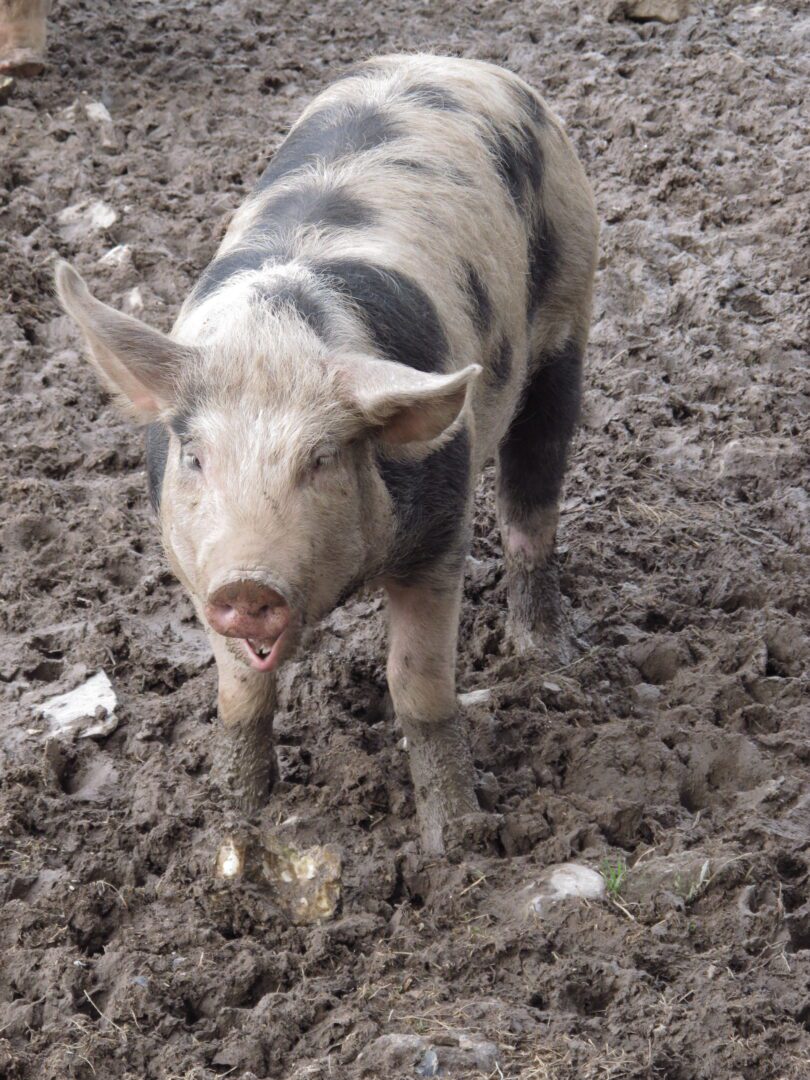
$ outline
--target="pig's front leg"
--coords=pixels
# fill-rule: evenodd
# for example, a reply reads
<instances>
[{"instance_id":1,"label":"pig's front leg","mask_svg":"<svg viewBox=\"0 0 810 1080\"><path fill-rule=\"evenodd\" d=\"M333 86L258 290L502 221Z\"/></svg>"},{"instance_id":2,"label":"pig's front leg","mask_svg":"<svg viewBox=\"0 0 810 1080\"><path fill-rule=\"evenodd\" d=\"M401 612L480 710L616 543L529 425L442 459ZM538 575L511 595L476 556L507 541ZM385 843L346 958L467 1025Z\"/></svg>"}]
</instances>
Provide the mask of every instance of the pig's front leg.
<instances>
[{"instance_id":1,"label":"pig's front leg","mask_svg":"<svg viewBox=\"0 0 810 1080\"><path fill-rule=\"evenodd\" d=\"M444 827L451 820L479 810L474 790L474 769L466 731L459 712L455 686L456 649L462 584L454 581L445 588L387 583L390 620L390 648L387 667L388 682L396 714L407 740L422 846L425 854L444 854Z\"/></svg>"},{"instance_id":2,"label":"pig's front leg","mask_svg":"<svg viewBox=\"0 0 810 1080\"><path fill-rule=\"evenodd\" d=\"M277 770L273 737L273 717L276 705L276 681L274 675L254 671L230 652L227 639L217 635L210 635L217 666L218 680L218 708L221 725L214 766L214 772L220 784L242 811L251 814L261 809L265 804L276 777Z\"/></svg>"}]
</instances>

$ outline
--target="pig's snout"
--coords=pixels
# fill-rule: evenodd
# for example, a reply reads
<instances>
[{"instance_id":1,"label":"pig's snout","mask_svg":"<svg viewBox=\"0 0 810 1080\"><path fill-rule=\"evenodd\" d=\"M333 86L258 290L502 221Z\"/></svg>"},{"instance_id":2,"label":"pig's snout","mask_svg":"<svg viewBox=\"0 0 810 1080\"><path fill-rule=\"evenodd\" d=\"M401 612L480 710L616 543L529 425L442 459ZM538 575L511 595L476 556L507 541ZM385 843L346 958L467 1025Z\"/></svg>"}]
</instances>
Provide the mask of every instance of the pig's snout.
<instances>
[{"instance_id":1,"label":"pig's snout","mask_svg":"<svg viewBox=\"0 0 810 1080\"><path fill-rule=\"evenodd\" d=\"M269 660L275 644L289 625L291 614L290 608L285 598L275 589L259 581L248 579L229 582L213 591L209 597L205 609L206 618L213 629L223 636L242 639L246 642L253 666L265 670L264 661Z\"/></svg>"}]
</instances>

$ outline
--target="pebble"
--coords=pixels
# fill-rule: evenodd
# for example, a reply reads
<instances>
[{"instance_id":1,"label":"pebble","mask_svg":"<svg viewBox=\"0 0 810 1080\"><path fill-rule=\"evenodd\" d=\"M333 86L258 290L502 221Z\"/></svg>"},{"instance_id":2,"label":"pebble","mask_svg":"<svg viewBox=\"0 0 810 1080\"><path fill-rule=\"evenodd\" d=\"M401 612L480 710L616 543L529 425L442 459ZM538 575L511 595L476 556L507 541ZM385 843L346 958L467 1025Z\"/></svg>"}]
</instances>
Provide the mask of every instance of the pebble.
<instances>
[{"instance_id":1,"label":"pebble","mask_svg":"<svg viewBox=\"0 0 810 1080\"><path fill-rule=\"evenodd\" d=\"M552 906L563 900L573 897L596 900L603 899L606 891L604 879L600 873L582 864L567 863L548 868L540 879L528 888L534 893L530 902L531 910L542 916Z\"/></svg>"},{"instance_id":2,"label":"pebble","mask_svg":"<svg viewBox=\"0 0 810 1080\"><path fill-rule=\"evenodd\" d=\"M87 232L103 231L111 227L118 219L118 214L112 206L100 200L84 200L63 209L56 218L62 237L66 240L77 240L83 237Z\"/></svg>"},{"instance_id":3,"label":"pebble","mask_svg":"<svg viewBox=\"0 0 810 1080\"><path fill-rule=\"evenodd\" d=\"M132 249L130 245L126 244L121 244L112 248L103 255L99 260L100 265L115 267L128 266L132 261Z\"/></svg>"},{"instance_id":4,"label":"pebble","mask_svg":"<svg viewBox=\"0 0 810 1080\"><path fill-rule=\"evenodd\" d=\"M584 899L591 900L602 900L606 894L605 882L601 874L583 864L570 862L549 866L526 884L493 895L490 903L497 917L503 919L546 917L553 907L568 900Z\"/></svg>"},{"instance_id":5,"label":"pebble","mask_svg":"<svg viewBox=\"0 0 810 1080\"><path fill-rule=\"evenodd\" d=\"M52 697L35 707L35 712L49 722L48 736L77 735L81 738L102 738L112 733L118 725L118 719L115 715L117 696L105 671L100 671L85 682L69 692Z\"/></svg>"},{"instance_id":6,"label":"pebble","mask_svg":"<svg viewBox=\"0 0 810 1080\"><path fill-rule=\"evenodd\" d=\"M459 701L461 705L465 707L479 705L489 702L492 696L492 690L484 688L464 693L459 695Z\"/></svg>"}]
</instances>

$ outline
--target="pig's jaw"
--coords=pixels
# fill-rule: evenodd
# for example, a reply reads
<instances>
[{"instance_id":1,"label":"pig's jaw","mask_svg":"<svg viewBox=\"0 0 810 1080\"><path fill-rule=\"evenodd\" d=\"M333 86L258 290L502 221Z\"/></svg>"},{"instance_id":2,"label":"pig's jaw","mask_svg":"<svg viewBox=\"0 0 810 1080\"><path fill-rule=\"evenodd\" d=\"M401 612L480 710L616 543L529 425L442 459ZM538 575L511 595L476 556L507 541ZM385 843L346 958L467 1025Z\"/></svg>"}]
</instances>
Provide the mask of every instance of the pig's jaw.
<instances>
[{"instance_id":1,"label":"pig's jaw","mask_svg":"<svg viewBox=\"0 0 810 1080\"><path fill-rule=\"evenodd\" d=\"M286 635L288 631L286 630L273 642L261 642L248 639L240 639L240 643L244 648L244 652L251 667L259 672L268 673L274 671L280 661Z\"/></svg>"}]
</instances>

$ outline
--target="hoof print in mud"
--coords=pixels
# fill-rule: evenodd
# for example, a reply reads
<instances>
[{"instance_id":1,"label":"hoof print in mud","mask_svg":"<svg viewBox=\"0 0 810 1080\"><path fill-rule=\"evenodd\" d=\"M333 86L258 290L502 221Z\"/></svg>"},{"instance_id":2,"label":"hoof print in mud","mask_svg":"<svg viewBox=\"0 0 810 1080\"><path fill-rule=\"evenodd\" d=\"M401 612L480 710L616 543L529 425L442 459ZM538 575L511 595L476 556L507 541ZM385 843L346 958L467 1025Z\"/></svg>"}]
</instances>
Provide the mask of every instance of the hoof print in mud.
<instances>
[{"instance_id":1,"label":"hoof print in mud","mask_svg":"<svg viewBox=\"0 0 810 1080\"><path fill-rule=\"evenodd\" d=\"M295 924L304 925L316 923L332 918L337 912L341 896L342 861L339 853L330 847L312 846L302 851L272 835L254 833L250 835L230 836L222 842L216 854L215 877L239 884L240 880L268 888L280 906Z\"/></svg>"}]
</instances>

